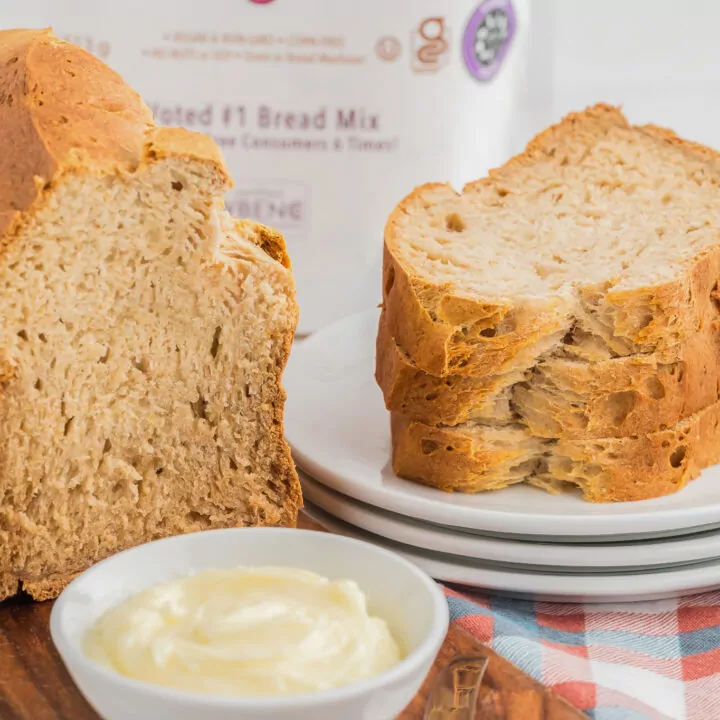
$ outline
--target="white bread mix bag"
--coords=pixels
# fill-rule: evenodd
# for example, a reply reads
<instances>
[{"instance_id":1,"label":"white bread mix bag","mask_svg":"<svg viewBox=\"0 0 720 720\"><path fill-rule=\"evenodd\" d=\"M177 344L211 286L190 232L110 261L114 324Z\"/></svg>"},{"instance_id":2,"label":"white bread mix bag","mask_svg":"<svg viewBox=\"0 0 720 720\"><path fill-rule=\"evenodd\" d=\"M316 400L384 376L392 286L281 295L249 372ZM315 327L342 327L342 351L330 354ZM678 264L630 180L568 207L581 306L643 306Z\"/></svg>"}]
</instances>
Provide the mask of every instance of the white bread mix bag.
<instances>
[{"instance_id":1,"label":"white bread mix bag","mask_svg":"<svg viewBox=\"0 0 720 720\"><path fill-rule=\"evenodd\" d=\"M382 232L389 211L415 186L431 180L450 180L457 188L507 159L525 80L530 0L125 0L109 14L107 4L93 0L30 0L1 3L1 27L52 27L60 37L82 45L120 72L143 96L159 122L210 133L220 145L236 183L226 200L231 213L278 227L286 237L296 277L301 311L299 333L306 333L344 315L372 306L380 300Z\"/></svg>"}]
</instances>

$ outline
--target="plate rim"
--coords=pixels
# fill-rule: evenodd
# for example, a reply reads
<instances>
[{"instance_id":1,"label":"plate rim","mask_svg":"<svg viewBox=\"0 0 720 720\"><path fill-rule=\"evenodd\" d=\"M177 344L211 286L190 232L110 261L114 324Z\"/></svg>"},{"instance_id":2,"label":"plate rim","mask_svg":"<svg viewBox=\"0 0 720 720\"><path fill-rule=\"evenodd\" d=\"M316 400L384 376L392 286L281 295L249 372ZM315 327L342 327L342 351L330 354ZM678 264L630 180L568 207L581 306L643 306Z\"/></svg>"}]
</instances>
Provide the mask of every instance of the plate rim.
<instances>
[{"instance_id":1,"label":"plate rim","mask_svg":"<svg viewBox=\"0 0 720 720\"><path fill-rule=\"evenodd\" d=\"M678 568L714 560L720 561L720 530L707 532L716 535L714 542L716 550L691 559L660 560L656 562L639 561L619 563L594 561L595 557L611 555L626 558L636 548L644 548L645 553L661 555L682 555L680 546L703 545L704 540L711 540L708 536L701 538L690 535L665 538L654 538L648 541L628 541L624 543L590 543L582 544L537 542L485 536L481 534L459 532L451 528L409 518L364 503L325 486L322 482L301 471L300 478L304 495L312 504L341 521L375 535L422 550L434 550L427 545L419 544L415 539L419 533L428 533L431 538L445 546L453 538L467 548L454 551L438 547L439 552L464 558L530 568L558 569L581 574L582 569L594 568L597 572L615 569L630 572L653 568ZM590 560L577 558L574 562L549 561L545 563L484 556L479 549L473 555L469 547L474 543L485 544L491 553L504 547L505 551L527 552L532 555L563 550L573 555L590 554ZM411 537L399 539L399 532L409 532ZM343 506L352 512L347 515L341 515ZM391 536L387 527L396 528ZM379 522L374 529L371 522ZM354 521L353 517L360 518L360 522Z\"/></svg>"},{"instance_id":2,"label":"plate rim","mask_svg":"<svg viewBox=\"0 0 720 720\"><path fill-rule=\"evenodd\" d=\"M596 604L646 601L698 594L717 590L720 586L720 561L642 573L592 575L530 572L473 566L469 563L452 562L453 557L435 552L436 557L429 557L421 550L390 541L352 526L311 505L307 514L329 530L375 544L398 553L418 566L439 582L475 588L487 591L554 602Z\"/></svg>"},{"instance_id":3,"label":"plate rim","mask_svg":"<svg viewBox=\"0 0 720 720\"><path fill-rule=\"evenodd\" d=\"M408 514L418 519L441 525L503 533L507 535L518 534L542 537L563 536L591 537L616 536L625 534L660 533L693 528L720 522L720 491L715 505L656 510L651 512L638 508L637 512L618 514L569 514L565 511L554 514L510 511L501 509L473 507L438 502L445 493L408 481L397 479L421 490L437 493L437 498L430 499L418 494L400 492L396 489L369 484L351 468L341 473L310 457L293 439L293 426L295 414L304 415L302 408L296 406L301 395L294 390L295 376L313 354L335 336L347 336L351 331L371 319L376 324L380 309L374 308L350 315L321 329L294 345L283 379L288 398L285 411L285 432L296 463L309 474L334 490L362 502L399 514ZM523 526L522 532L513 532L507 528L521 522ZM307 373L302 373L305 385ZM646 501L634 501L639 505Z\"/></svg>"}]
</instances>

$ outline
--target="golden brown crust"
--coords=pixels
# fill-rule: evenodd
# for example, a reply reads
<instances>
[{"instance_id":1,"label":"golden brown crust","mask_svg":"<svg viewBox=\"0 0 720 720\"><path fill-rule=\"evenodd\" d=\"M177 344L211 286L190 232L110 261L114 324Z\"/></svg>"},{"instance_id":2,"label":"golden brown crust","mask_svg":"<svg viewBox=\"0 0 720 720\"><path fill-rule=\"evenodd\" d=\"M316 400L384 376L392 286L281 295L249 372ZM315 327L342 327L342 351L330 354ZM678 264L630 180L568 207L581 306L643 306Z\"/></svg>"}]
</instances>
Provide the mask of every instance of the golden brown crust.
<instances>
[{"instance_id":1,"label":"golden brown crust","mask_svg":"<svg viewBox=\"0 0 720 720\"><path fill-rule=\"evenodd\" d=\"M386 408L391 411L428 424L454 425L492 411L498 393L522 378L522 374L475 376L452 375L445 377L438 377L425 372L414 364L393 338L388 327L386 315L383 311L380 321L376 346L376 379L383 392Z\"/></svg>"},{"instance_id":2,"label":"golden brown crust","mask_svg":"<svg viewBox=\"0 0 720 720\"><path fill-rule=\"evenodd\" d=\"M235 226L240 234L253 242L267 254L286 268L291 270L291 262L286 248L286 244L283 236L279 231L261 224L249 220L239 219L235 219Z\"/></svg>"},{"instance_id":3,"label":"golden brown crust","mask_svg":"<svg viewBox=\"0 0 720 720\"><path fill-rule=\"evenodd\" d=\"M435 285L413 275L393 255L391 248L396 232L391 216L386 232L383 271L383 304L390 332L401 347L421 369L438 376L495 374L512 370L516 355L540 343L549 335L559 332L569 324L567 310L561 299L528 303L514 308L456 295L451 288Z\"/></svg>"},{"instance_id":4,"label":"golden brown crust","mask_svg":"<svg viewBox=\"0 0 720 720\"><path fill-rule=\"evenodd\" d=\"M554 448L548 464L549 474L558 479L582 484L585 499L595 502L630 501L662 496L675 492L697 477L703 469L720 461L720 444L717 440L720 426L720 403L714 403L700 412L667 429L646 435L588 441L561 440Z\"/></svg>"},{"instance_id":5,"label":"golden brown crust","mask_svg":"<svg viewBox=\"0 0 720 720\"><path fill-rule=\"evenodd\" d=\"M449 492L455 491L472 493L484 490L499 489L515 483L524 482L532 472L537 457L542 451L542 444L520 429L514 428L500 430L502 438L495 438L484 428L468 428L462 425L460 429L431 426L410 420L392 412L391 423L393 453L392 458L393 470L400 477L415 481Z\"/></svg>"},{"instance_id":6,"label":"golden brown crust","mask_svg":"<svg viewBox=\"0 0 720 720\"><path fill-rule=\"evenodd\" d=\"M138 95L126 85L118 75L93 56L77 47L60 41L48 30L0 30L0 125L3 129L2 148L0 155L0 234L8 227L16 214L29 209L45 185L57 175L72 168L84 167L96 172L110 172L117 168L132 169L141 161L146 133L152 122L151 114Z\"/></svg>"},{"instance_id":7,"label":"golden brown crust","mask_svg":"<svg viewBox=\"0 0 720 720\"><path fill-rule=\"evenodd\" d=\"M624 437L654 432L661 427L670 427L720 400L720 333L713 331L694 334L678 351L677 359L666 362L654 355L639 355L591 363L551 359L538 365L528 382L513 389L513 402L517 413L533 434L541 437L586 439L593 438Z\"/></svg>"},{"instance_id":8,"label":"golden brown crust","mask_svg":"<svg viewBox=\"0 0 720 720\"><path fill-rule=\"evenodd\" d=\"M580 112L574 112L567 115L559 122L547 128L533 138L522 152L513 157L499 168L489 170L488 177L467 183L462 192L481 194L488 192L495 194L499 188L503 192L522 192L526 176L524 171L540 159L558 155L558 162L567 164L580 162L597 139L614 129L631 127L619 108L603 103L599 103Z\"/></svg>"},{"instance_id":9,"label":"golden brown crust","mask_svg":"<svg viewBox=\"0 0 720 720\"><path fill-rule=\"evenodd\" d=\"M664 141L676 147L689 155L699 157L704 161L712 163L716 165L720 163L720 152L706 146L682 138L673 131L669 129L656 126L652 124L648 124L643 126L636 126L635 129L644 132L653 137Z\"/></svg>"},{"instance_id":10,"label":"golden brown crust","mask_svg":"<svg viewBox=\"0 0 720 720\"><path fill-rule=\"evenodd\" d=\"M231 179L219 149L210 137L181 128L154 127L151 113L137 93L127 86L119 75L81 48L59 40L50 30L0 30L0 83L0 124L3 128L2 149L0 153L0 234L14 235L23 221L22 215L51 188L51 182L65 173L77 171L104 174L137 169L142 163L170 157L183 158L211 166L218 175L218 184L231 186Z\"/></svg>"},{"instance_id":11,"label":"golden brown crust","mask_svg":"<svg viewBox=\"0 0 720 720\"><path fill-rule=\"evenodd\" d=\"M382 315L377 339L376 379L383 392L387 409L426 424L452 426L482 417L500 424L510 419L495 407L501 393L506 392L515 412L514 418L527 426L534 436L550 438L590 438L619 437L656 431L661 425L670 426L720 400L720 334L711 323L670 354L636 355L588 363L560 356L542 359L526 377L521 373L499 376L460 376L436 377L417 368L391 337Z\"/></svg>"},{"instance_id":12,"label":"golden brown crust","mask_svg":"<svg viewBox=\"0 0 720 720\"><path fill-rule=\"evenodd\" d=\"M489 446L476 426L434 427L393 416L393 468L399 476L449 491L472 492L503 487L511 482L540 480L537 484L551 488L553 480L580 486L585 500L592 502L632 501L666 495L677 491L699 475L702 469L720 461L720 444L717 439L720 422L720 403L715 403L668 429L645 435L616 438L540 442L526 433L526 437L539 444L530 446L525 457L517 449L526 447L522 429L516 427L503 448ZM508 474L508 458L523 469L522 477Z\"/></svg>"},{"instance_id":13,"label":"golden brown crust","mask_svg":"<svg viewBox=\"0 0 720 720\"><path fill-rule=\"evenodd\" d=\"M590 331L594 329L592 325L594 314L601 313L612 321L612 337L633 345L633 352L663 353L686 341L707 324L717 323L720 318L720 309L716 297L720 272L720 248L714 247L703 251L694 258L685 272L680 273L674 280L651 287L631 290L610 290L601 298L590 302L586 293L584 297L586 314L582 321ZM623 355L622 345L617 345L613 348Z\"/></svg>"},{"instance_id":14,"label":"golden brown crust","mask_svg":"<svg viewBox=\"0 0 720 720\"><path fill-rule=\"evenodd\" d=\"M193 161L209 168L217 175L217 183L219 187L228 188L232 187L232 180L219 148L211 137L201 133L190 131L184 128L168 127L155 127L146 134L143 161L149 163L168 158L180 158Z\"/></svg>"}]
</instances>

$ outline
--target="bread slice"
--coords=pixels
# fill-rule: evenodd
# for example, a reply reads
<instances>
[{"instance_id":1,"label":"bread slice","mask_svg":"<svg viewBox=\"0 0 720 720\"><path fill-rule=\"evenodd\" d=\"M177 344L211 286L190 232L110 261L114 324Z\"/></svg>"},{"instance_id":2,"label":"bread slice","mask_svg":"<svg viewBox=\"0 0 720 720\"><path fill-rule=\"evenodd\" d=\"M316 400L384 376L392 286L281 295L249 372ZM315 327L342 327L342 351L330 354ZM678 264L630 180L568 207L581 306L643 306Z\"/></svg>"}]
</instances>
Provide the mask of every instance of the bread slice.
<instances>
[{"instance_id":1,"label":"bread slice","mask_svg":"<svg viewBox=\"0 0 720 720\"><path fill-rule=\"evenodd\" d=\"M392 415L393 443L393 468L397 475L449 491L473 492L504 487L524 481L554 492L577 486L586 500L594 502L627 501L651 498L675 492L699 475L702 469L720 461L720 403L714 403L700 412L681 421L672 427L648 434L625 437L582 440L541 440L518 426L492 427L471 423L450 427L431 426Z\"/></svg>"},{"instance_id":2,"label":"bread slice","mask_svg":"<svg viewBox=\"0 0 720 720\"><path fill-rule=\"evenodd\" d=\"M566 352L563 345L540 357L532 367L524 372L518 369L504 375L436 377L420 370L390 336L383 312L378 332L376 378L384 394L387 409L429 425L455 425L471 421L500 425L516 422L528 428L532 434L540 437L581 439L625 436L656 431L661 425L670 426L720 400L720 332L710 324L678 346L673 360L651 353L591 361L578 360L574 352Z\"/></svg>"},{"instance_id":3,"label":"bread slice","mask_svg":"<svg viewBox=\"0 0 720 720\"><path fill-rule=\"evenodd\" d=\"M397 475L448 491L472 492L503 488L509 485L527 481L540 467L546 444L518 426L490 426L479 423L469 423L453 428L436 427L409 420L392 412L391 419L394 470Z\"/></svg>"},{"instance_id":4,"label":"bread slice","mask_svg":"<svg viewBox=\"0 0 720 720\"><path fill-rule=\"evenodd\" d=\"M513 385L526 379L523 371L510 372L505 375L437 377L423 371L412 361L392 337L387 326L386 313L382 312L380 321L376 346L376 379L383 392L387 409L391 411L428 424L454 425L471 420L485 421L497 424L507 424L515 419L510 405L510 398Z\"/></svg>"},{"instance_id":5,"label":"bread slice","mask_svg":"<svg viewBox=\"0 0 720 720\"><path fill-rule=\"evenodd\" d=\"M594 338L615 357L654 352L661 358L703 326L718 320L717 294L719 241L716 209L720 200L720 161L717 154L655 127L631 127L617 109L602 105L568 117L536 138L524 153L457 194L449 185L427 184L411 193L390 216L385 232L384 303L390 333L417 367L435 376L505 374L534 364L531 358L546 352L546 338L577 333Z\"/></svg>"},{"instance_id":6,"label":"bread slice","mask_svg":"<svg viewBox=\"0 0 720 720\"><path fill-rule=\"evenodd\" d=\"M527 382L512 387L511 396L516 420L527 426L533 435L549 438L578 439L621 437L651 433L663 427L670 427L720 400L720 333L696 333L684 344L677 360L668 363L659 361L655 355L636 355L590 363L551 357L539 363L533 370Z\"/></svg>"},{"instance_id":7,"label":"bread slice","mask_svg":"<svg viewBox=\"0 0 720 720\"><path fill-rule=\"evenodd\" d=\"M209 138L182 130L154 128L149 110L115 73L85 51L60 41L47 31L6 31L0 38L0 316L0 600L22 588L38 600L55 596L74 574L115 551L162 536L227 526L294 525L302 495L282 430L284 394L280 381L298 319L293 280L281 235L265 227L231 219L221 201L230 181L217 148Z\"/></svg>"}]
</instances>

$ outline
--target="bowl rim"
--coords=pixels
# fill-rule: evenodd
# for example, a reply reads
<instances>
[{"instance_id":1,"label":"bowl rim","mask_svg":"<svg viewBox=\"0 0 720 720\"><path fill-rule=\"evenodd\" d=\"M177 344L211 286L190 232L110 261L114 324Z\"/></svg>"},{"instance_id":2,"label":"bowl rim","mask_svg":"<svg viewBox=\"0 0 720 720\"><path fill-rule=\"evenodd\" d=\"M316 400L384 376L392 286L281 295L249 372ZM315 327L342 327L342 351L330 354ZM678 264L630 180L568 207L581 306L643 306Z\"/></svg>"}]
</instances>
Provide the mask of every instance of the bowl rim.
<instances>
[{"instance_id":1,"label":"bowl rim","mask_svg":"<svg viewBox=\"0 0 720 720\"><path fill-rule=\"evenodd\" d=\"M296 528L252 527L248 528L222 528L169 537L147 542L114 554L95 564L74 578L55 600L50 617L50 632L53 643L75 683L75 666L82 666L85 671L112 683L119 689L174 702L181 701L185 704L243 709L274 709L305 708L330 703L348 701L382 689L417 673L433 662L449 628L449 608L443 590L426 572L396 553L368 542L328 532ZM69 639L60 626L73 587L100 572L100 568L111 564L120 556L145 552L144 548L161 544L172 544L179 541L187 542L194 535L241 533L240 532L269 535L322 535L329 542L352 546L387 557L410 573L424 588L432 604L432 622L420 644L398 663L380 674L329 690L299 694L272 696L234 696L181 690L125 676L90 659L75 642Z\"/></svg>"}]
</instances>

